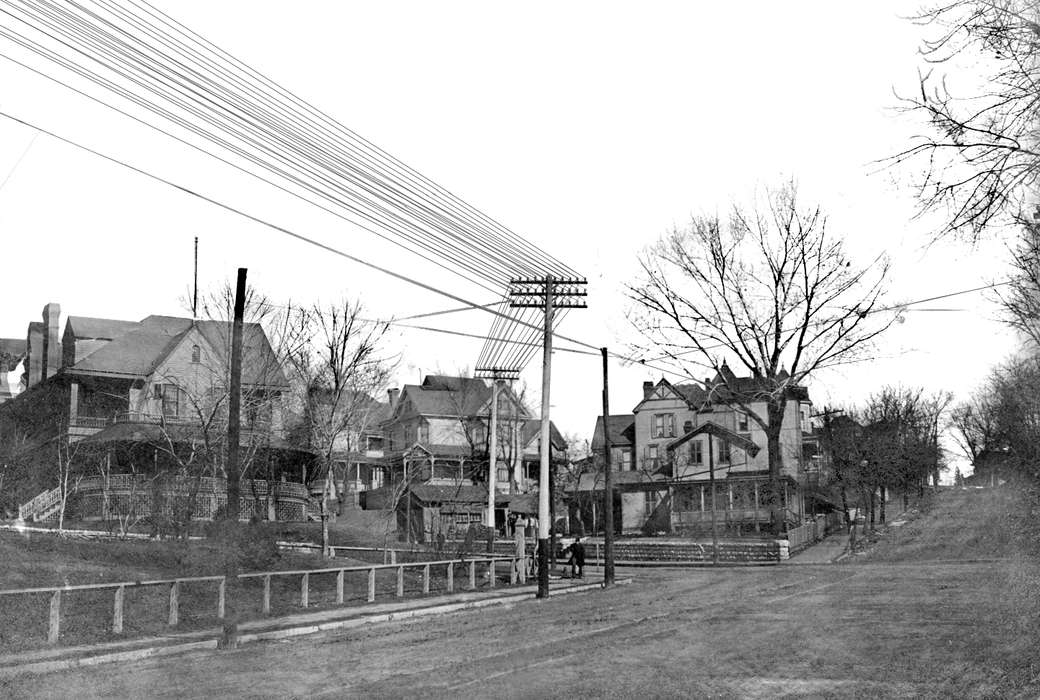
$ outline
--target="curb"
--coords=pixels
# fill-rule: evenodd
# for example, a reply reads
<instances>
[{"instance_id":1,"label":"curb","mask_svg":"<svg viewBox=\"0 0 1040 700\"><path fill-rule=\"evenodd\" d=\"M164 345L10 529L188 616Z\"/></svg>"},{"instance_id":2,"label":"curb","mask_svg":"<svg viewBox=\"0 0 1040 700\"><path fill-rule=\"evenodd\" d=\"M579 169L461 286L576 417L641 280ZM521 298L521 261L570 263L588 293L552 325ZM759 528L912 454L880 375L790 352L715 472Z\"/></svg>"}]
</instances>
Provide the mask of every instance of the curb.
<instances>
[{"instance_id":1,"label":"curb","mask_svg":"<svg viewBox=\"0 0 1040 700\"><path fill-rule=\"evenodd\" d=\"M312 624L297 625L242 633L238 636L238 645L309 635L325 631L356 628L371 624L404 620L501 605L512 605L531 599L531 589L520 592L475 600L436 604L387 612L361 615ZM107 663L134 661L200 650L217 650L220 632L213 630L213 638L194 641L168 644L154 644L139 648L75 657L0 666L0 679L31 673L40 674L95 666ZM602 583L586 583L548 591L551 597L603 589ZM633 583L631 578L616 580L615 585L627 585ZM330 610L330 615L343 610Z\"/></svg>"}]
</instances>

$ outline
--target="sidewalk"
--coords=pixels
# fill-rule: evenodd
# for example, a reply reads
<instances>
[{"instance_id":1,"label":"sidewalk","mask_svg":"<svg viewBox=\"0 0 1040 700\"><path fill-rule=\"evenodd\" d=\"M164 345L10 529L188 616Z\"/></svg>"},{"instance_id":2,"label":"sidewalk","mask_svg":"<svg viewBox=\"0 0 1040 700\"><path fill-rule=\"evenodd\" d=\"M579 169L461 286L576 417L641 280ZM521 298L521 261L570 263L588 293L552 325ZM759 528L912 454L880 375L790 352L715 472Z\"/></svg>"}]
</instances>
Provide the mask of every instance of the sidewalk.
<instances>
[{"instance_id":1,"label":"sidewalk","mask_svg":"<svg viewBox=\"0 0 1040 700\"><path fill-rule=\"evenodd\" d=\"M829 535L822 540L810 546L791 556L788 560L780 563L784 565L791 564L827 564L833 562L848 551L849 543L849 534L840 532Z\"/></svg>"},{"instance_id":2,"label":"sidewalk","mask_svg":"<svg viewBox=\"0 0 1040 700\"><path fill-rule=\"evenodd\" d=\"M298 636L336 629L344 629L376 623L533 600L537 589L535 584L493 590L473 591L440 596L321 610L247 621L239 625L238 644ZM0 656L0 678L27 673L46 673L119 661L127 661L204 649L217 649L222 630L218 628L80 646L56 647L14 653ZM559 580L550 582L550 596L556 596L602 589L600 582ZM618 585L631 583L631 578L617 580Z\"/></svg>"}]
</instances>

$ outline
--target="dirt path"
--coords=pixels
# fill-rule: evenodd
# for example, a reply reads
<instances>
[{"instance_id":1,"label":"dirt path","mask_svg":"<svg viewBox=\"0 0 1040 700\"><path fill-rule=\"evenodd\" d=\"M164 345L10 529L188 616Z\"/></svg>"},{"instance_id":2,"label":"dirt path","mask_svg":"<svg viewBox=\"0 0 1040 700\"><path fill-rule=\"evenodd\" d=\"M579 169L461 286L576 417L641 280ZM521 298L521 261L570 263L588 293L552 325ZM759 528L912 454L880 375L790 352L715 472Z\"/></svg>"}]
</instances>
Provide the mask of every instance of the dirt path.
<instances>
[{"instance_id":1,"label":"dirt path","mask_svg":"<svg viewBox=\"0 0 1040 700\"><path fill-rule=\"evenodd\" d=\"M0 689L0 695L15 697L460 697L850 697L1035 697L1040 690L1040 637L1022 614L1021 592L1013 583L1016 575L1040 578L1035 562L1012 555L982 562L976 557L949 558L861 562L851 564L743 569L638 569L636 584L612 590L416 621L380 624L363 630L253 646L217 655L205 653L22 680Z\"/></svg>"}]
</instances>

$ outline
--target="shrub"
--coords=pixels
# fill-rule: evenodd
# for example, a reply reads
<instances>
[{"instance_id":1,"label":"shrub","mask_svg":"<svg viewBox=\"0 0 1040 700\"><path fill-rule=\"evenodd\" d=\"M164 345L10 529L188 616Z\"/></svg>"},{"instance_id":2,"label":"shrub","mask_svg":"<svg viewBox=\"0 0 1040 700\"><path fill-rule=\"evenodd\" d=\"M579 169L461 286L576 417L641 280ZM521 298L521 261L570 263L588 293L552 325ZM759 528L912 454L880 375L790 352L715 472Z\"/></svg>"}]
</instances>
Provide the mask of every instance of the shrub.
<instances>
[{"instance_id":1,"label":"shrub","mask_svg":"<svg viewBox=\"0 0 1040 700\"><path fill-rule=\"evenodd\" d=\"M255 570L269 568L279 556L274 533L264 523L258 522L245 523L222 520L215 520L205 526L205 535L211 543L220 549L223 555L225 569L232 566L237 570Z\"/></svg>"}]
</instances>

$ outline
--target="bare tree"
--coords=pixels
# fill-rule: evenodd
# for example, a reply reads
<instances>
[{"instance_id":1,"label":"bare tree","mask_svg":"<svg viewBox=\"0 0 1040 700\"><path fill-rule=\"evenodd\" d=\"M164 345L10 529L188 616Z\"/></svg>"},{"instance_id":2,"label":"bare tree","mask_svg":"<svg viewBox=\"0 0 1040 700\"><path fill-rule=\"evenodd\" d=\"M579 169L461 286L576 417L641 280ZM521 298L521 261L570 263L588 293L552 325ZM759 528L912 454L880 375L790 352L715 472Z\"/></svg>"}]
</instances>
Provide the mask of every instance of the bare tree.
<instances>
[{"instance_id":1,"label":"bare tree","mask_svg":"<svg viewBox=\"0 0 1040 700\"><path fill-rule=\"evenodd\" d=\"M69 498L76 490L83 476L76 459L80 445L79 441L74 442L69 439L68 422L64 420L55 439L55 462L59 494L59 504L57 512L58 520L58 533L63 532L65 519Z\"/></svg>"},{"instance_id":2,"label":"bare tree","mask_svg":"<svg viewBox=\"0 0 1040 700\"><path fill-rule=\"evenodd\" d=\"M932 68L919 76L919 94L900 98L905 110L926 119L930 128L908 148L889 159L890 163L920 166L919 193L924 210L942 210L948 214L943 233L960 232L974 240L990 225L1020 220L1040 184L1040 103L1036 98L1040 81L1040 4L1034 0L947 0L931 5L914 18L929 34L923 41L921 53ZM951 89L949 72L962 79ZM980 80L970 75L981 68Z\"/></svg>"},{"instance_id":3,"label":"bare tree","mask_svg":"<svg viewBox=\"0 0 1040 700\"><path fill-rule=\"evenodd\" d=\"M998 290L997 297L1004 311L1004 321L1022 335L1033 352L1040 352L1040 211L1038 211L1036 220L1022 226L1017 244L1012 250L1011 262L1012 270L1008 286L1003 290Z\"/></svg>"},{"instance_id":4,"label":"bare tree","mask_svg":"<svg viewBox=\"0 0 1040 700\"><path fill-rule=\"evenodd\" d=\"M727 373L711 400L726 403L745 412L766 432L774 531L780 531L778 496L782 460L780 436L782 421L790 387L801 385L816 372L866 358L873 342L894 320L876 314L888 268L887 261L880 258L862 267L854 267L839 236L830 234L820 207L801 207L792 181L776 189L767 189L748 205L735 205L727 222L714 215L694 217L688 227L671 231L641 259L643 279L629 288L635 307L630 319L646 340L640 350L662 352L660 360L697 382L696 369L707 368L718 372L726 361L733 361L754 379L752 383L738 381ZM759 415L750 405L765 401L767 415Z\"/></svg>"},{"instance_id":5,"label":"bare tree","mask_svg":"<svg viewBox=\"0 0 1040 700\"><path fill-rule=\"evenodd\" d=\"M321 499L322 549L328 555L329 501L336 481L334 467L337 453L349 454L361 449L360 441L379 405L373 397L385 391L396 362L384 354L381 342L389 326L365 320L360 302L345 301L327 306L316 305L309 310L307 322L307 341L291 354L294 376L303 392L304 426L307 442L320 460L311 479L324 479Z\"/></svg>"}]
</instances>

